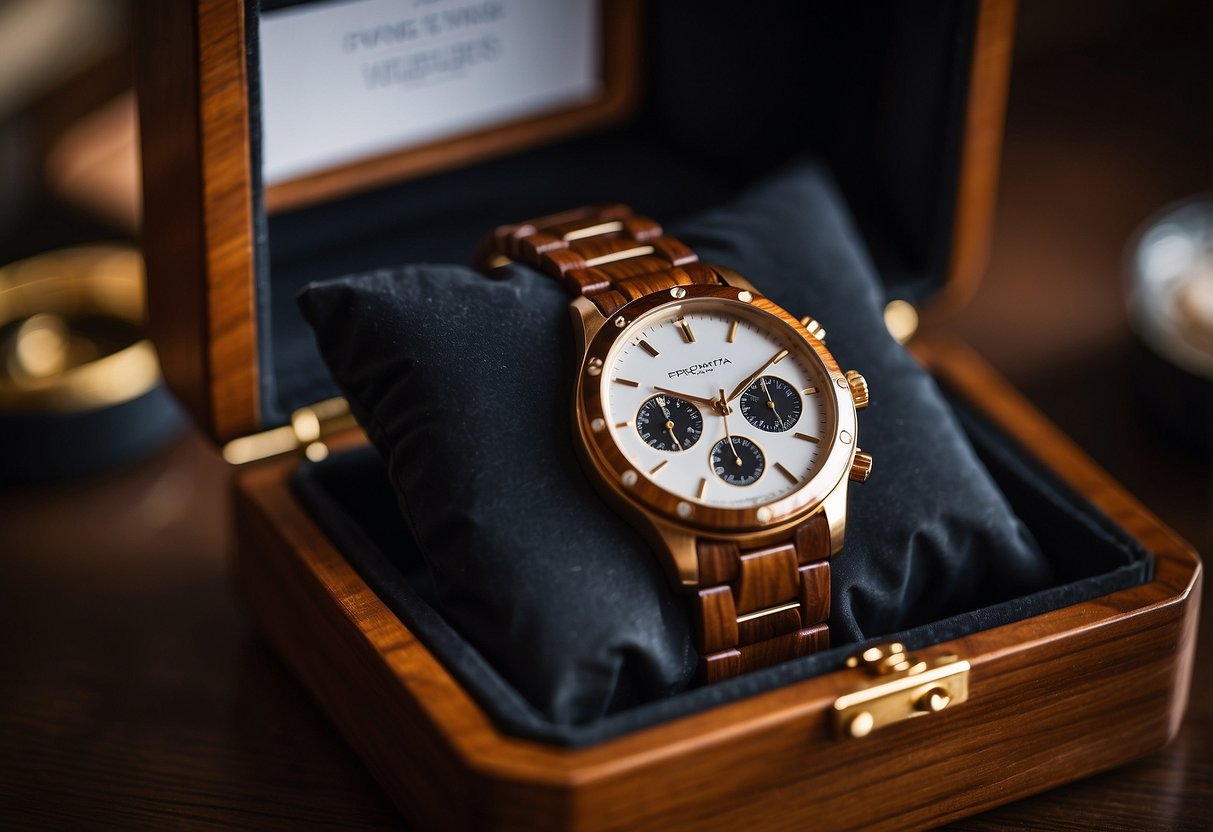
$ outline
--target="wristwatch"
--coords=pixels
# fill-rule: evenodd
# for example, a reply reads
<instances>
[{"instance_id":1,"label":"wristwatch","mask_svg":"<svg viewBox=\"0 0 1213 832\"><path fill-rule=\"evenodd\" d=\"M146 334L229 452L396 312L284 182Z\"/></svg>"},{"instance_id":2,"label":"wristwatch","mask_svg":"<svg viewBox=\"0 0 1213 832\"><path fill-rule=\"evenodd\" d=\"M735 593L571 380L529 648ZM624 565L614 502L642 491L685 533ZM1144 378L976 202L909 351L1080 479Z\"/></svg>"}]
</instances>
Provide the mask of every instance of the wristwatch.
<instances>
[{"instance_id":1,"label":"wristwatch","mask_svg":"<svg viewBox=\"0 0 1213 832\"><path fill-rule=\"evenodd\" d=\"M652 220L620 204L597 205L497 228L477 248L476 266L488 273L517 260L562 281L574 296L570 305L579 353L573 408L575 442L588 472L604 497L640 529L656 550L674 582L694 593L695 630L702 681L713 682L821 650L829 646L830 558L842 549L849 482L867 480L873 459L857 447L857 412L870 401L866 380L856 371L843 372L824 344L825 330L812 318L795 319L733 270L700 263L695 253Z\"/></svg>"}]
</instances>

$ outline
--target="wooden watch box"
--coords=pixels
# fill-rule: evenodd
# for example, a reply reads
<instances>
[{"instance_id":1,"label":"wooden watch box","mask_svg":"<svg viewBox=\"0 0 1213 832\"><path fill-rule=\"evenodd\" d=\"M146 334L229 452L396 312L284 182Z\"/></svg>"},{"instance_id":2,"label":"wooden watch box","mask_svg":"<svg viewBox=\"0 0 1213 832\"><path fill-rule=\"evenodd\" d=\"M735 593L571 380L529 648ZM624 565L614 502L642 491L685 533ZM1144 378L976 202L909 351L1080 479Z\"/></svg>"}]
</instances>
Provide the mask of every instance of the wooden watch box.
<instances>
[{"instance_id":1,"label":"wooden watch box","mask_svg":"<svg viewBox=\"0 0 1213 832\"><path fill-rule=\"evenodd\" d=\"M287 366L303 347L272 341L270 322L293 312L277 281L293 266L289 251L309 212L337 205L344 216L375 224L376 188L406 194L427 176L485 177L492 159L539 158L578 135L655 124L653 101L694 96L661 72L658 50L677 15L628 0L592 1L600 25L591 32L601 77L588 95L462 127L441 140L416 140L397 150L350 150L337 139L292 174L267 176L261 99L274 91L258 45L273 38L257 1L205 0L168 4L149 0L140 11L137 62L145 177L145 241L153 331L168 383L232 460L248 460L236 474L236 585L253 619L327 712L412 825L418 828L599 829L833 828L912 829L943 823L1125 762L1163 745L1179 727L1191 675L1202 567L1194 554L961 344L922 330L909 345L948 392L1135 540L1154 560L1148 581L1021 620L949 639L917 652L918 667L881 674L878 659L708 708L603 741L568 748L512 735L377 595L299 499L291 480L304 455L336 454L366 441L328 389L303 385L287 397ZM841 161L837 176L852 196L888 189L922 196L860 220L882 271L896 272L901 261L880 247L898 231L924 238L920 254L946 282L909 298L938 314L973 289L982 270L990 225L1014 19L1013 0L956 1L934 16L893 11L823 14L812 37L847 48L855 26L874 44L862 60L915 61L916 72L876 71L864 80L823 79L817 91L833 114L877 112L862 139L830 133L843 119L804 120L805 134L819 151L848 145L863 158L849 171ZM322 2L265 5L289 34L325 31L324 12L342 4ZM745 179L736 138L726 129L700 153ZM892 157L917 150L936 161L923 181L908 185ZM929 30L936 44L953 44L952 62L898 53ZM911 111L886 104L889 94L912 93L920 81L938 93ZM930 223L914 224L912 205L939 196L950 206ZM519 2L463 4L432 0L431 7L512 12ZM683 55L696 53L703 26L687 25ZM902 126L904 144L867 137ZM738 23L737 37L754 35L759 23ZM402 17L390 37L411 37ZM831 98L831 85L844 83L849 95ZM679 135L683 121L671 116L670 135Z\"/></svg>"}]
</instances>

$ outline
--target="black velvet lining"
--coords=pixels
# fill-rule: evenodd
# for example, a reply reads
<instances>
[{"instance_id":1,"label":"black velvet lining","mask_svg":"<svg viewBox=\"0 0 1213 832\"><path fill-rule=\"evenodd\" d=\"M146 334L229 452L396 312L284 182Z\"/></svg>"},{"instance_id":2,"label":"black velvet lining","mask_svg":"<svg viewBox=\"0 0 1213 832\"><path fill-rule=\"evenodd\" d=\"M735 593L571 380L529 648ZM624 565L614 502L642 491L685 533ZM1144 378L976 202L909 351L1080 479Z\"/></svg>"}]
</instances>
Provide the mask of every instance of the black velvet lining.
<instances>
[{"instance_id":1,"label":"black velvet lining","mask_svg":"<svg viewBox=\"0 0 1213 832\"><path fill-rule=\"evenodd\" d=\"M557 724L547 719L510 685L434 608L436 592L424 562L398 510L384 462L373 448L367 447L332 456L321 463L306 463L295 476L294 487L314 518L383 601L463 685L503 733L573 748L602 741L836 669L863 643L849 645L710 687L690 690L668 698L613 713L586 725ZM956 417L1014 511L1034 532L1057 577L1057 584L1035 593L873 639L898 638L915 650L1111 593L1150 580L1153 564L1148 554L1120 528L1027 455L968 405L948 396Z\"/></svg>"}]
</instances>

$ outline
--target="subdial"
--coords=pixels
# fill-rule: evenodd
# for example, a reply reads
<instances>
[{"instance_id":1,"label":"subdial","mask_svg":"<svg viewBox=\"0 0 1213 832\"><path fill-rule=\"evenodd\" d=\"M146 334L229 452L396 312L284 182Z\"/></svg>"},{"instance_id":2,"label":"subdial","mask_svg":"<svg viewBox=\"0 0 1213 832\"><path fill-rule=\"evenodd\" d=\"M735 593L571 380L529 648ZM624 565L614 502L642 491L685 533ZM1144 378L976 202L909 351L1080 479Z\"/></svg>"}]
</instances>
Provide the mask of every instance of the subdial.
<instances>
[{"instance_id":1,"label":"subdial","mask_svg":"<svg viewBox=\"0 0 1213 832\"><path fill-rule=\"evenodd\" d=\"M799 392L787 382L775 376L762 376L750 385L742 394L739 401L741 411L746 420L752 425L766 432L784 432L794 426L800 418L802 410L802 401Z\"/></svg>"},{"instance_id":2,"label":"subdial","mask_svg":"<svg viewBox=\"0 0 1213 832\"><path fill-rule=\"evenodd\" d=\"M636 418L636 428L640 436L650 447L662 451L680 452L691 448L703 434L703 416L695 405L683 399L666 395L659 395L645 401L638 410Z\"/></svg>"},{"instance_id":3,"label":"subdial","mask_svg":"<svg viewBox=\"0 0 1213 832\"><path fill-rule=\"evenodd\" d=\"M710 457L710 463L713 470L726 483L737 486L745 486L756 482L761 476L765 468L765 458L762 451L755 442L744 437L735 436L721 440L713 446Z\"/></svg>"}]
</instances>

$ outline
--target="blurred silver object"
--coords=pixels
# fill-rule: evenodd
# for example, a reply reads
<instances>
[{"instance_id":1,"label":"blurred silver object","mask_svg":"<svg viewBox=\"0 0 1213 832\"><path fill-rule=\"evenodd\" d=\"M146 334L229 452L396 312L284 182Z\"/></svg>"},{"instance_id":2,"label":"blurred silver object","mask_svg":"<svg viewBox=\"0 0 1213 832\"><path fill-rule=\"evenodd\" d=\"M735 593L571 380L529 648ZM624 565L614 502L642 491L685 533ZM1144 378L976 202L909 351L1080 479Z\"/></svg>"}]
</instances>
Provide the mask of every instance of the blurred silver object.
<instances>
[{"instance_id":1,"label":"blurred silver object","mask_svg":"<svg viewBox=\"0 0 1213 832\"><path fill-rule=\"evenodd\" d=\"M1207 458L1213 456L1213 194L1203 194L1167 207L1148 221L1131 243L1127 266L1129 286L1128 309L1130 324L1140 344L1137 373L1149 412L1165 431Z\"/></svg>"},{"instance_id":2,"label":"blurred silver object","mask_svg":"<svg viewBox=\"0 0 1213 832\"><path fill-rule=\"evenodd\" d=\"M1208 193L1169 207L1153 218L1137 238L1131 253L1129 306L1130 322L1138 336L1158 354L1191 373L1213 380L1213 195Z\"/></svg>"}]
</instances>

